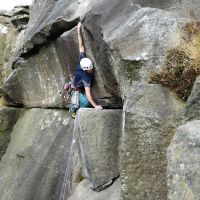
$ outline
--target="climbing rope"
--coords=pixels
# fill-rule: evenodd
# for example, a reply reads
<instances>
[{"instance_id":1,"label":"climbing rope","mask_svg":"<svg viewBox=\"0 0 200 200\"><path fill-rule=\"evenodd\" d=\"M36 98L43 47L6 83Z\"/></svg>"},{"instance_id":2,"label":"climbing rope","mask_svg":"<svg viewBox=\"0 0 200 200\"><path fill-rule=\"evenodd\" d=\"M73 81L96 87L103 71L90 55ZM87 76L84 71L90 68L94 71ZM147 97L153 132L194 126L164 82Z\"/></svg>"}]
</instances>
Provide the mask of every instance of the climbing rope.
<instances>
[{"instance_id":1,"label":"climbing rope","mask_svg":"<svg viewBox=\"0 0 200 200\"><path fill-rule=\"evenodd\" d=\"M68 161L66 165L66 168L63 182L62 187L60 194L59 200L64 200L66 192L67 187L68 179L70 172L71 167L70 163L71 165L72 152L73 146L75 142L75 141L73 138L71 145L69 155Z\"/></svg>"}]
</instances>

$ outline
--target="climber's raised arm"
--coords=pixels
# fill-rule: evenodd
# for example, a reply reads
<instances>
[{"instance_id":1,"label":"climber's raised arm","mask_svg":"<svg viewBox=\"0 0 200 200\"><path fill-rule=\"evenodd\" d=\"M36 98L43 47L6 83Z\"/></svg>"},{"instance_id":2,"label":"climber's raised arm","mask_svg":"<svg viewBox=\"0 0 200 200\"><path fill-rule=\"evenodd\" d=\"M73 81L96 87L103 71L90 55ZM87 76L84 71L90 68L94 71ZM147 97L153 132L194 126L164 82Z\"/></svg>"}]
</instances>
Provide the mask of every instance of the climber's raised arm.
<instances>
[{"instance_id":1,"label":"climber's raised arm","mask_svg":"<svg viewBox=\"0 0 200 200\"><path fill-rule=\"evenodd\" d=\"M79 23L77 27L78 38L79 50L79 61L76 68L75 77L73 83L74 90L71 95L70 106L70 111L73 117L79 108L87 108L92 106L96 109L102 109L102 106L96 104L92 95L91 90L91 86L93 75L93 66L94 68L92 61L88 58L86 56L85 52L85 48L81 29L82 25L79 21Z\"/></svg>"},{"instance_id":2,"label":"climber's raised arm","mask_svg":"<svg viewBox=\"0 0 200 200\"><path fill-rule=\"evenodd\" d=\"M80 53L84 53L85 51L84 42L83 41L82 34L81 30L82 26L81 22L79 22L77 27L78 39L79 47L79 51Z\"/></svg>"}]
</instances>

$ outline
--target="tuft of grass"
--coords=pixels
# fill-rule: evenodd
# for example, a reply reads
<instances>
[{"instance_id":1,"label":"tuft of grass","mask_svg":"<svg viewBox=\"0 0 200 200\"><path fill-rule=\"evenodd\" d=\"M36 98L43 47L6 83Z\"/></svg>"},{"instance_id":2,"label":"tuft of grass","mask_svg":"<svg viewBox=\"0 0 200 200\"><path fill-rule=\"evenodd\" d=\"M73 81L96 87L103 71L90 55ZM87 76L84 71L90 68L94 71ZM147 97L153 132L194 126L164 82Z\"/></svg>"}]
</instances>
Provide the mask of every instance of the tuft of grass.
<instances>
[{"instance_id":1,"label":"tuft of grass","mask_svg":"<svg viewBox=\"0 0 200 200\"><path fill-rule=\"evenodd\" d=\"M183 34L181 44L180 46L174 49L171 49L167 51L163 67L161 71L157 72L153 72L150 77L150 83L160 84L167 87L173 91L181 98L184 100L187 100L192 90L194 83L196 79L200 74L200 22L196 23L190 23L185 26L183 30Z\"/></svg>"}]
</instances>

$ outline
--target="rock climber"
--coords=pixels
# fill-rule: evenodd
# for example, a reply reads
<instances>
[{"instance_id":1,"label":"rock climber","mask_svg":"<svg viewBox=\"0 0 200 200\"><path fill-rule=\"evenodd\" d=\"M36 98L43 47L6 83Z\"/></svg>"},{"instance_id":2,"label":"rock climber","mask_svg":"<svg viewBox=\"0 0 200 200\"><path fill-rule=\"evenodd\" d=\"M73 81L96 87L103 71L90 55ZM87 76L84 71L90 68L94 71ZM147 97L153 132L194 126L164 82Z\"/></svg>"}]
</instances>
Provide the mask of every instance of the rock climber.
<instances>
[{"instance_id":1,"label":"rock climber","mask_svg":"<svg viewBox=\"0 0 200 200\"><path fill-rule=\"evenodd\" d=\"M91 93L91 83L93 72L93 64L91 60L85 56L85 47L83 42L82 31L81 32L82 26L81 22L79 22L77 28L78 39L79 49L79 62L77 66L74 80L73 84L74 88L75 88L73 94L71 95L70 112L75 113L78 108L84 107L88 107L92 106L96 109L102 109L102 106L96 104Z\"/></svg>"}]
</instances>

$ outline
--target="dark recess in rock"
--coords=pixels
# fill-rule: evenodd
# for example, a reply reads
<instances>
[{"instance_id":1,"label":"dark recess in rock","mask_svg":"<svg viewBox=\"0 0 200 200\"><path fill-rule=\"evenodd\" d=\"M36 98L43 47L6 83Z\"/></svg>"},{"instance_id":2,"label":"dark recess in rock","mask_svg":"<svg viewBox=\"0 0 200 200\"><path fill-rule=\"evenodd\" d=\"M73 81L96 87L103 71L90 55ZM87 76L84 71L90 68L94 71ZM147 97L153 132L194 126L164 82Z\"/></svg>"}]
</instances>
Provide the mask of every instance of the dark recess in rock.
<instances>
[{"instance_id":1,"label":"dark recess in rock","mask_svg":"<svg viewBox=\"0 0 200 200\"><path fill-rule=\"evenodd\" d=\"M112 53L111 54L111 50L109 47L105 42L103 38L102 29L100 23L100 21L102 16L95 14L91 13L87 15L83 25L84 29L85 43L88 50L88 53L89 57L93 58L95 64L98 68L100 72L101 76L103 80L104 87L106 91L113 95L119 96L119 87L116 79L114 73L113 69L109 60L109 58Z\"/></svg>"},{"instance_id":2,"label":"dark recess in rock","mask_svg":"<svg viewBox=\"0 0 200 200\"><path fill-rule=\"evenodd\" d=\"M122 99L117 96L114 96L110 97L100 98L96 99L97 104L98 104L102 105L104 109L122 109L123 107L123 103Z\"/></svg>"},{"instance_id":3,"label":"dark recess in rock","mask_svg":"<svg viewBox=\"0 0 200 200\"><path fill-rule=\"evenodd\" d=\"M0 161L1 159L5 153L7 148L10 141L11 133L15 124L20 116L20 115L23 110L21 109L17 109L13 108L3 107L4 108L0 108Z\"/></svg>"}]
</instances>

